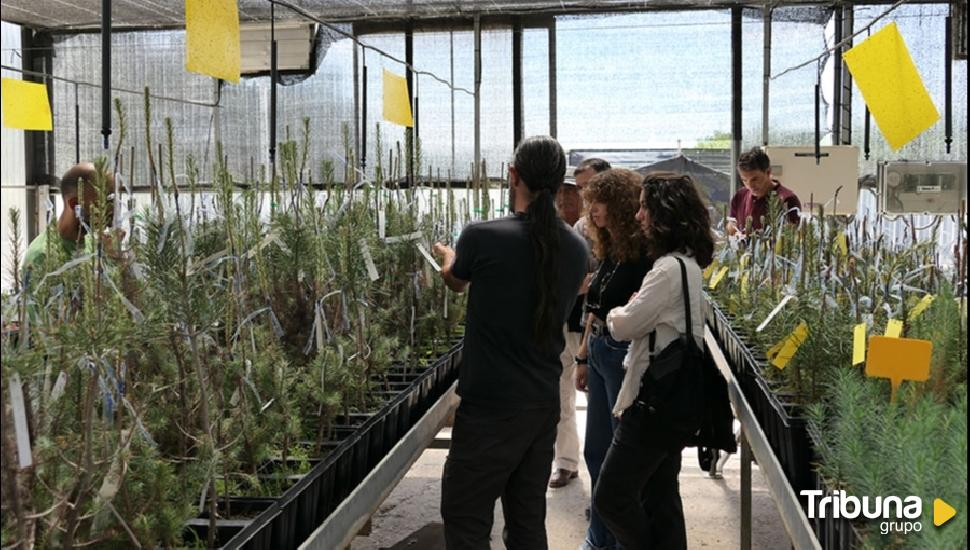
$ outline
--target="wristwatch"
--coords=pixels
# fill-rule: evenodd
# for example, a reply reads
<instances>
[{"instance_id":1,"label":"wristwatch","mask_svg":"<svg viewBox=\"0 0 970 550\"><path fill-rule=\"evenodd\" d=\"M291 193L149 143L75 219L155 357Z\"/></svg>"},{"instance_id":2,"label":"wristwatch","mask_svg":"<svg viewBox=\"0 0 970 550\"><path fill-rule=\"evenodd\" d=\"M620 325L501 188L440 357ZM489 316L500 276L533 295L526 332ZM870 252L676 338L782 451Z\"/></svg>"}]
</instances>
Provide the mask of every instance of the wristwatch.
<instances>
[{"instance_id":1,"label":"wristwatch","mask_svg":"<svg viewBox=\"0 0 970 550\"><path fill-rule=\"evenodd\" d=\"M588 364L588 357L584 357L574 356L574 362L578 365L583 365Z\"/></svg>"}]
</instances>

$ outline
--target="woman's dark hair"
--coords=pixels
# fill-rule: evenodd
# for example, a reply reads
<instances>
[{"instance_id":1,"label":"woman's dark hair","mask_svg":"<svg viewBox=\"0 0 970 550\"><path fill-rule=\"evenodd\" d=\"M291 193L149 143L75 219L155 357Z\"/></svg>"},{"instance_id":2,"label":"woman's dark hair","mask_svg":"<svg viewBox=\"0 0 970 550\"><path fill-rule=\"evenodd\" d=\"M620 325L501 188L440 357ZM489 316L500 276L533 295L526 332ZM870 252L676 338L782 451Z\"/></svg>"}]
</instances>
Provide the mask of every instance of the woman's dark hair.
<instances>
[{"instance_id":1,"label":"woman's dark hair","mask_svg":"<svg viewBox=\"0 0 970 550\"><path fill-rule=\"evenodd\" d=\"M609 257L616 262L634 262L639 260L645 239L642 229L635 217L639 204L642 176L630 170L617 168L596 174L583 189L583 197L588 205L595 202L605 204L607 211L606 219L607 227L599 228L591 223L587 224L587 231L591 238L595 257L601 261Z\"/></svg>"},{"instance_id":2,"label":"woman's dark hair","mask_svg":"<svg viewBox=\"0 0 970 550\"><path fill-rule=\"evenodd\" d=\"M535 278L534 282L537 299L533 328L534 336L542 347L551 346L556 334L561 330L561 321L558 317L558 268L557 261L560 251L560 229L562 224L555 207L554 198L563 182L566 169L566 159L562 147L555 139L547 136L532 136L520 142L513 155L512 165L533 196L526 213L530 240L534 254Z\"/></svg>"},{"instance_id":3,"label":"woman's dark hair","mask_svg":"<svg viewBox=\"0 0 970 550\"><path fill-rule=\"evenodd\" d=\"M648 250L654 258L673 252L682 252L692 255L701 267L707 267L713 261L714 241L711 229L710 214L691 176L668 172L656 172L649 174L644 178L642 204L649 214L649 224L645 229Z\"/></svg>"}]
</instances>

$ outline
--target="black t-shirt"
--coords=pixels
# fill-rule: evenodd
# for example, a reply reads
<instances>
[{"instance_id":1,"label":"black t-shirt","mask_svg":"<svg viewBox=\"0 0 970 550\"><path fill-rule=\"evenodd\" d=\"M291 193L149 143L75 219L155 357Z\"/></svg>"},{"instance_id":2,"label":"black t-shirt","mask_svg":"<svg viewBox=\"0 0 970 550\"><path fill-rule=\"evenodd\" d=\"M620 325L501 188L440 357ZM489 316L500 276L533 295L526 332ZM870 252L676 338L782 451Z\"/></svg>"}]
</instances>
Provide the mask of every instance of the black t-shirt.
<instances>
[{"instance_id":1,"label":"black t-shirt","mask_svg":"<svg viewBox=\"0 0 970 550\"><path fill-rule=\"evenodd\" d=\"M469 224L463 231L456 246L456 256L452 271L456 278L470 282L464 341L463 364L460 369L458 392L465 401L521 408L554 406L559 402L560 354L565 342L561 331L556 331L552 348L541 349L533 335L534 312L537 306L534 259L525 216L517 214L505 218ZM588 248L584 240L565 224L561 223L557 278L558 326L562 325L572 307L586 270Z\"/></svg>"},{"instance_id":2,"label":"black t-shirt","mask_svg":"<svg viewBox=\"0 0 970 550\"><path fill-rule=\"evenodd\" d=\"M606 258L601 264L590 283L585 304L585 311L594 313L598 318L605 321L607 315L611 309L627 304L632 294L640 289L645 275L652 267L653 261L643 249L638 260L630 262L622 262L618 264L611 258Z\"/></svg>"}]
</instances>

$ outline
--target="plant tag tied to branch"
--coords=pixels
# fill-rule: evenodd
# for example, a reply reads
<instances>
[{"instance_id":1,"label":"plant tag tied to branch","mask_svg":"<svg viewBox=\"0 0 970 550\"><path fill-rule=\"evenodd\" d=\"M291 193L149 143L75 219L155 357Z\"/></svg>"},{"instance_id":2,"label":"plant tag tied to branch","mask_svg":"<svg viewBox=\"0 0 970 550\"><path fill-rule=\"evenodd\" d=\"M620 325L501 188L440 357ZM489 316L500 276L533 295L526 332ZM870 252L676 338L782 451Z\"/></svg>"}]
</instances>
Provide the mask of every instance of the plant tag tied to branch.
<instances>
[{"instance_id":1,"label":"plant tag tied to branch","mask_svg":"<svg viewBox=\"0 0 970 550\"><path fill-rule=\"evenodd\" d=\"M926 294L914 308L910 311L908 319L909 321L913 321L918 318L921 314L925 312L934 301L937 296L930 294Z\"/></svg>"},{"instance_id":2,"label":"plant tag tied to branch","mask_svg":"<svg viewBox=\"0 0 970 550\"><path fill-rule=\"evenodd\" d=\"M437 262L424 246L422 243L415 243L418 250L425 259L431 266L435 271L440 272L441 268Z\"/></svg>"},{"instance_id":3,"label":"plant tag tied to branch","mask_svg":"<svg viewBox=\"0 0 970 550\"><path fill-rule=\"evenodd\" d=\"M809 334L809 328L806 322L802 321L791 333L779 342L766 353L772 365L779 369L784 369L807 338Z\"/></svg>"},{"instance_id":4,"label":"plant tag tied to branch","mask_svg":"<svg viewBox=\"0 0 970 550\"><path fill-rule=\"evenodd\" d=\"M32 455L22 385L19 373L14 372L9 380L9 387L10 401L14 418L19 467L23 469L32 465Z\"/></svg>"},{"instance_id":5,"label":"plant tag tied to branch","mask_svg":"<svg viewBox=\"0 0 970 550\"><path fill-rule=\"evenodd\" d=\"M854 336L853 341L853 354L852 365L854 366L864 363L866 359L866 347L867 323L863 322L855 325L853 332Z\"/></svg>"},{"instance_id":6,"label":"plant tag tied to branch","mask_svg":"<svg viewBox=\"0 0 970 550\"><path fill-rule=\"evenodd\" d=\"M729 271L729 267L726 266L719 269L711 278L709 282L709 288L712 290L716 288L718 284L722 281Z\"/></svg>"},{"instance_id":7,"label":"plant tag tied to branch","mask_svg":"<svg viewBox=\"0 0 970 550\"><path fill-rule=\"evenodd\" d=\"M791 301L796 297L790 294L785 296L777 306L773 309L762 323L757 327L756 332L760 332L764 330L774 317Z\"/></svg>"},{"instance_id":8,"label":"plant tag tied to branch","mask_svg":"<svg viewBox=\"0 0 970 550\"><path fill-rule=\"evenodd\" d=\"M887 324L884 335L885 337L894 338L899 338L902 334L904 326L902 321L895 319L890 319Z\"/></svg>"},{"instance_id":9,"label":"plant tag tied to branch","mask_svg":"<svg viewBox=\"0 0 970 550\"><path fill-rule=\"evenodd\" d=\"M361 252L363 257L369 278L371 282L377 281L380 277L372 256L366 239L362 238L359 241Z\"/></svg>"}]
</instances>

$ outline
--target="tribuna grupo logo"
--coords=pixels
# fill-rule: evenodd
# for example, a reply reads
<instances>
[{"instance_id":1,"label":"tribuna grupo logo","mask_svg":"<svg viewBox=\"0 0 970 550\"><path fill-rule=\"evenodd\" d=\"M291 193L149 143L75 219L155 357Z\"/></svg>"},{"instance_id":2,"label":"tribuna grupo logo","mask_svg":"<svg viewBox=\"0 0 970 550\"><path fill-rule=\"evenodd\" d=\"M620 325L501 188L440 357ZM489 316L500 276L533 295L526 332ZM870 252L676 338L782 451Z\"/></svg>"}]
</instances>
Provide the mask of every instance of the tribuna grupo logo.
<instances>
[{"instance_id":1,"label":"tribuna grupo logo","mask_svg":"<svg viewBox=\"0 0 970 550\"><path fill-rule=\"evenodd\" d=\"M836 490L827 495L821 490L804 490L799 493L808 500L808 516L813 519L842 518L853 520L862 517L873 520L881 520L880 529L881 534L919 532L923 528L921 519L923 511L923 500L916 496L901 497L895 496L858 497L847 495L846 491ZM938 527L950 520L956 513L955 509L941 499L934 499L934 525Z\"/></svg>"}]
</instances>

